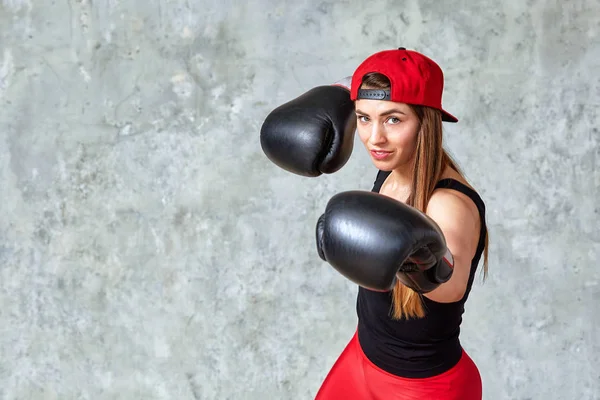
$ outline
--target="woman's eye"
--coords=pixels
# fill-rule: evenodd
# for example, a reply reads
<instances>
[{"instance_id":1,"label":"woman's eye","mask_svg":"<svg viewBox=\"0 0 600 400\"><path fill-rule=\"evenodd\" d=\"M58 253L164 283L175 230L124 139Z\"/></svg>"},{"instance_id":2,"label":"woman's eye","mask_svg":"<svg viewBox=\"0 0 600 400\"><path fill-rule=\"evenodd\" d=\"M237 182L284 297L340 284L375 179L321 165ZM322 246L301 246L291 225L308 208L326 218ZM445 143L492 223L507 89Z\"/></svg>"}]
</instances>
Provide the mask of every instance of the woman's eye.
<instances>
[{"instance_id":1,"label":"woman's eye","mask_svg":"<svg viewBox=\"0 0 600 400\"><path fill-rule=\"evenodd\" d=\"M368 122L368 117L364 116L358 116L358 120L361 122Z\"/></svg>"},{"instance_id":2,"label":"woman's eye","mask_svg":"<svg viewBox=\"0 0 600 400\"><path fill-rule=\"evenodd\" d=\"M387 120L392 124L397 124L401 122L399 118L393 117L391 117Z\"/></svg>"}]
</instances>

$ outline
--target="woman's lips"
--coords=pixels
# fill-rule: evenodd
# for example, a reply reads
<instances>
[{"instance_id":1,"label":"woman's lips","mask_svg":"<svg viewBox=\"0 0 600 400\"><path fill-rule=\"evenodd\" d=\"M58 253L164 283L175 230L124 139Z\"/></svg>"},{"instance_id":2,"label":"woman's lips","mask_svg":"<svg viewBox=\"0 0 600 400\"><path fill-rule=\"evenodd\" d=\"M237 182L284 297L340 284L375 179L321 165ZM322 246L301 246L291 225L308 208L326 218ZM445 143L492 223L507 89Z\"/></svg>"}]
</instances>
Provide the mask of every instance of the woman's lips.
<instances>
[{"instance_id":1,"label":"woman's lips","mask_svg":"<svg viewBox=\"0 0 600 400\"><path fill-rule=\"evenodd\" d=\"M372 157L378 160L382 160L389 157L389 156L393 153L389 151L377 150L371 150L370 153Z\"/></svg>"}]
</instances>

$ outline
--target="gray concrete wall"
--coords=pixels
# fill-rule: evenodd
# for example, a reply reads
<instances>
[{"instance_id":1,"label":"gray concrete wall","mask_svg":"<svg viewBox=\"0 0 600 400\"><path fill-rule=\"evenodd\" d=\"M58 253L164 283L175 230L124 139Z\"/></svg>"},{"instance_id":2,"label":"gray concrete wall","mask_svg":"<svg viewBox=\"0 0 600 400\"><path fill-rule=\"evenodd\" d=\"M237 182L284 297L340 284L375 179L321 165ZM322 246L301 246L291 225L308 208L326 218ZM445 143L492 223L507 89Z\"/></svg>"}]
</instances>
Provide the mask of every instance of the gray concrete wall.
<instances>
[{"instance_id":1,"label":"gray concrete wall","mask_svg":"<svg viewBox=\"0 0 600 400\"><path fill-rule=\"evenodd\" d=\"M600 4L597 0L477 2L453 1L301 1L292 6L271 0L234 1L78 0L61 1L1 0L0 5L0 389L1 399L311 399L355 328L355 288L318 259L314 244L314 225L330 196L345 189L370 189L375 173L362 146L340 173L315 179L301 178L277 169L261 154L258 137L262 120L271 109L318 84L329 83L350 74L362 59L375 51L402 46L428 53L443 66L448 81L444 105L462 121L446 128L447 145L487 202L491 237L490 280L476 285L468 303L462 331L462 343L481 369L486 399L600 399L600 319L598 315L600 239L599 198Z\"/></svg>"}]
</instances>

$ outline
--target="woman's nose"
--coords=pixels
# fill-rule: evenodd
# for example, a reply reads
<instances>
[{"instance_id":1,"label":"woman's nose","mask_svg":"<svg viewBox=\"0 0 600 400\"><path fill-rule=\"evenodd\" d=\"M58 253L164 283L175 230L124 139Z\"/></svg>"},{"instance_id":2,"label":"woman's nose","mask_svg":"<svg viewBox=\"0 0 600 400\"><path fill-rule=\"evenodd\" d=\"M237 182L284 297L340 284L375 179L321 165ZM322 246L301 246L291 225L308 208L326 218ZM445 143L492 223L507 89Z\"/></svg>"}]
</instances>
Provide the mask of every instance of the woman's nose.
<instances>
[{"instance_id":1,"label":"woman's nose","mask_svg":"<svg viewBox=\"0 0 600 400\"><path fill-rule=\"evenodd\" d=\"M372 126L369 138L369 143L373 145L378 145L385 142L386 140L385 133L383 129L380 124L375 123Z\"/></svg>"}]
</instances>

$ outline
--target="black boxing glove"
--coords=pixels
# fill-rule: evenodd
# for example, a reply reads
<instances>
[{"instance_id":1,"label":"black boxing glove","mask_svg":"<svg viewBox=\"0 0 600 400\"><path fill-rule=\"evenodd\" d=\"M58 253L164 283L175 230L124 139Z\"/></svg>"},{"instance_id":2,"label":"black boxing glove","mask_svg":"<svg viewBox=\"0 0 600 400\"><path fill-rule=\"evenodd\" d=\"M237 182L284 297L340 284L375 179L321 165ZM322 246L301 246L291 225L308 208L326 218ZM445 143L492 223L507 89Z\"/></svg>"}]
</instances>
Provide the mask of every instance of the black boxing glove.
<instances>
[{"instance_id":1,"label":"black boxing glove","mask_svg":"<svg viewBox=\"0 0 600 400\"><path fill-rule=\"evenodd\" d=\"M349 79L348 78L335 84L316 87L296 98L274 109L263 122L260 133L260 141L263 153L275 164L285 170L303 176L314 177L335 172L342 168L349 159L353 149L356 120L354 103L350 98Z\"/></svg>"},{"instance_id":2,"label":"black boxing glove","mask_svg":"<svg viewBox=\"0 0 600 400\"><path fill-rule=\"evenodd\" d=\"M419 293L427 293L449 280L453 272L453 258L446 246L444 237L439 227L430 217L416 209L389 197L377 193L364 191L346 191L333 196L327 204L325 212L318 220L316 231L317 248L319 256L349 280L365 288L378 291L390 291L398 281Z\"/></svg>"}]
</instances>

